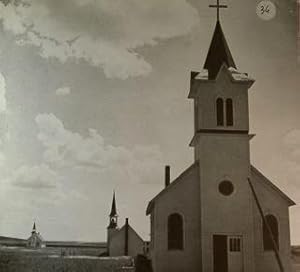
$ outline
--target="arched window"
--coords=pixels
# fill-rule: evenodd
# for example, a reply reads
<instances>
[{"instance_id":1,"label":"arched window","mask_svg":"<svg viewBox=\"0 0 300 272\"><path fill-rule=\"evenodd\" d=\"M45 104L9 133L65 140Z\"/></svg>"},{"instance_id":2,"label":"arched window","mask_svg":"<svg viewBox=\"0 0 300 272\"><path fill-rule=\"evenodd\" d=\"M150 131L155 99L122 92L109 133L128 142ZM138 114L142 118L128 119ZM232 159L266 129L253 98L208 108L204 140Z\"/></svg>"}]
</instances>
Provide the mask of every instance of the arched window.
<instances>
[{"instance_id":1,"label":"arched window","mask_svg":"<svg viewBox=\"0 0 300 272\"><path fill-rule=\"evenodd\" d=\"M183 221L182 216L176 213L172 214L168 217L168 250L183 250Z\"/></svg>"},{"instance_id":2,"label":"arched window","mask_svg":"<svg viewBox=\"0 0 300 272\"><path fill-rule=\"evenodd\" d=\"M279 238L278 223L276 217L273 215L267 215L266 214L265 219L272 233L273 238L277 246L277 249L279 249ZM273 242L267 227L265 223L263 223L263 241L264 249L265 251L274 250Z\"/></svg>"},{"instance_id":3,"label":"arched window","mask_svg":"<svg viewBox=\"0 0 300 272\"><path fill-rule=\"evenodd\" d=\"M223 100L222 98L218 98L216 101L216 105L217 117L217 126L223 126L224 124L224 105Z\"/></svg>"},{"instance_id":4,"label":"arched window","mask_svg":"<svg viewBox=\"0 0 300 272\"><path fill-rule=\"evenodd\" d=\"M226 102L226 122L227 126L233 126L233 103L232 99L227 99Z\"/></svg>"}]
</instances>

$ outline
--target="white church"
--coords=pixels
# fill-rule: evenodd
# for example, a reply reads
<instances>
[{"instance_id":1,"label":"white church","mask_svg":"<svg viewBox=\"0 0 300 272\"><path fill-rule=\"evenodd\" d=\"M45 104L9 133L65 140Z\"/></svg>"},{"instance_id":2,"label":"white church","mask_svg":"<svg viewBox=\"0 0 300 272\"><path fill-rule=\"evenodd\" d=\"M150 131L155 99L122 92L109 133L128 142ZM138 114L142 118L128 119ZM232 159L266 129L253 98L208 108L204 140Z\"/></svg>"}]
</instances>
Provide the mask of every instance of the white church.
<instances>
[{"instance_id":1,"label":"white church","mask_svg":"<svg viewBox=\"0 0 300 272\"><path fill-rule=\"evenodd\" d=\"M218 17L203 71L191 73L189 98L194 100L194 135L190 144L194 151L194 163L170 183L170 169L166 166L166 187L149 202L146 213L150 215L151 229L150 255L154 272L263 272L292 271L290 238L289 207L296 204L292 200L251 164L249 144L254 135L249 134L249 122L248 91L255 81L245 73L240 73L237 69L227 43Z\"/></svg>"}]
</instances>

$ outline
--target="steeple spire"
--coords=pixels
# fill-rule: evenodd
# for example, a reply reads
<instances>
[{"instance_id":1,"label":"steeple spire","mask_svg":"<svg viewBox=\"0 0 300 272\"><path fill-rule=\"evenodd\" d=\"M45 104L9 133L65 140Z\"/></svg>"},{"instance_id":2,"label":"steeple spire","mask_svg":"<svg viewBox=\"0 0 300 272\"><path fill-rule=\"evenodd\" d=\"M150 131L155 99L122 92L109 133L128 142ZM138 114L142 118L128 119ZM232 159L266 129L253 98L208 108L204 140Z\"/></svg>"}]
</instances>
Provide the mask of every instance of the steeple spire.
<instances>
[{"instance_id":1,"label":"steeple spire","mask_svg":"<svg viewBox=\"0 0 300 272\"><path fill-rule=\"evenodd\" d=\"M36 226L35 222L34 222L32 230L32 233L36 233Z\"/></svg>"},{"instance_id":2,"label":"steeple spire","mask_svg":"<svg viewBox=\"0 0 300 272\"><path fill-rule=\"evenodd\" d=\"M117 214L116 207L115 192L114 190L112 204L110 215L111 216L116 216Z\"/></svg>"},{"instance_id":3,"label":"steeple spire","mask_svg":"<svg viewBox=\"0 0 300 272\"><path fill-rule=\"evenodd\" d=\"M112 204L111 209L111 213L110 211L109 217L110 219L108 228L117 228L117 218L118 218L116 206L115 192L114 190Z\"/></svg>"},{"instance_id":4,"label":"steeple spire","mask_svg":"<svg viewBox=\"0 0 300 272\"><path fill-rule=\"evenodd\" d=\"M215 79L220 69L224 62L226 64L228 68L231 67L236 68L236 66L232 56L226 40L224 34L222 30L221 25L219 20L217 20L216 26L205 63L203 68L208 70L208 75L209 79Z\"/></svg>"}]
</instances>

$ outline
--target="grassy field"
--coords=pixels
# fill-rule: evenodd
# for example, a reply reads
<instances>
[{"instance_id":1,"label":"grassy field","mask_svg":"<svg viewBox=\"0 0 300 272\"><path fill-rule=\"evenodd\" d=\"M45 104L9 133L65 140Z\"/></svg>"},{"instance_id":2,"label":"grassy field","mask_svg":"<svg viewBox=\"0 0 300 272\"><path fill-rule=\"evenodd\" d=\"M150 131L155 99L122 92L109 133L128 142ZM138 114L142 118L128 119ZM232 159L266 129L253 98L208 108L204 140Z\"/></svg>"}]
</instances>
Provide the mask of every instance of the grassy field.
<instances>
[{"instance_id":1,"label":"grassy field","mask_svg":"<svg viewBox=\"0 0 300 272\"><path fill-rule=\"evenodd\" d=\"M39 250L32 250L16 248L0 248L0 271L11 272L100 272L120 272L125 271L130 272L134 271L133 263L133 258L129 257L120 257L112 258L104 257L102 258L98 257L76 256L63 256L57 255L55 251Z\"/></svg>"},{"instance_id":2,"label":"grassy field","mask_svg":"<svg viewBox=\"0 0 300 272\"><path fill-rule=\"evenodd\" d=\"M134 272L133 258L129 257L118 257L114 258L104 257L68 256L61 256L57 250L46 249L34 250L18 248L10 248L0 247L0 271L11 272L89 272ZM293 266L293 272L300 272L300 248L293 248L292 256Z\"/></svg>"}]
</instances>

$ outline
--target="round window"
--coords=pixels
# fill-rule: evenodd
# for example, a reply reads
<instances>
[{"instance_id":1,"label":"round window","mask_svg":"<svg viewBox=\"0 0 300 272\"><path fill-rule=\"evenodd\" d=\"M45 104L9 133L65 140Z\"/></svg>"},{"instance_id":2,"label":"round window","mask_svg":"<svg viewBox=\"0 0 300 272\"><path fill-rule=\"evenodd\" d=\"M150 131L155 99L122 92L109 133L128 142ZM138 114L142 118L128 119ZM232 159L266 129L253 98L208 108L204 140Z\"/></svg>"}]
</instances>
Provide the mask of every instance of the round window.
<instances>
[{"instance_id":1,"label":"round window","mask_svg":"<svg viewBox=\"0 0 300 272\"><path fill-rule=\"evenodd\" d=\"M228 196L232 194L234 190L234 188L233 184L229 181L222 181L219 185L219 189L220 193L226 196Z\"/></svg>"}]
</instances>

